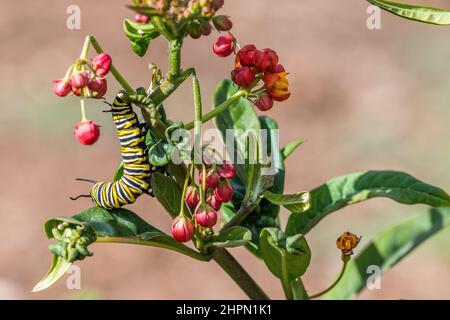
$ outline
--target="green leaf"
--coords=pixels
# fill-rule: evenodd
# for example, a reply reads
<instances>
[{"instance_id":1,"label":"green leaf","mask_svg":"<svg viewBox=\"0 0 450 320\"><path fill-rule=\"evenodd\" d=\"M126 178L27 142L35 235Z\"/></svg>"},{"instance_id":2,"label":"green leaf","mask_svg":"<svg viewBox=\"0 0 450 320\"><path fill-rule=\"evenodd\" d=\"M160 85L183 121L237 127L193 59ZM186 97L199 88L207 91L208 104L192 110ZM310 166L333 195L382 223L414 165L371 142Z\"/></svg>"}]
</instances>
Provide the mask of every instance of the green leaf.
<instances>
[{"instance_id":1,"label":"green leaf","mask_svg":"<svg viewBox=\"0 0 450 320\"><path fill-rule=\"evenodd\" d=\"M368 2L398 16L408 19L430 24L441 25L450 25L450 11L443 9L423 6L407 4L381 0L368 0Z\"/></svg>"},{"instance_id":2,"label":"green leaf","mask_svg":"<svg viewBox=\"0 0 450 320\"><path fill-rule=\"evenodd\" d=\"M298 147L304 143L305 142L297 140L291 142L282 149L281 151L283 158L283 159L287 159Z\"/></svg>"},{"instance_id":3,"label":"green leaf","mask_svg":"<svg viewBox=\"0 0 450 320\"><path fill-rule=\"evenodd\" d=\"M222 139L225 145L227 133L227 129L234 129L229 131L230 137L233 140L234 146L234 153L229 155L233 159L235 159L237 175L239 179L243 182L247 181L247 166L244 162L247 152L247 137L252 136L252 132L258 139L259 137L260 123L255 111L248 100L244 98L241 98L226 110L213 119L216 127L222 133ZM218 106L230 98L237 90L229 79L222 81L216 89L214 96L214 107ZM232 141L227 141L231 143Z\"/></svg>"},{"instance_id":4,"label":"green leaf","mask_svg":"<svg viewBox=\"0 0 450 320\"><path fill-rule=\"evenodd\" d=\"M431 208L426 212L413 216L402 222L387 229L376 236L362 251L359 255L348 263L346 272L340 282L330 291L321 298L327 299L352 299L361 291L365 288L368 278L373 275L368 268L370 266L378 266L383 272L392 267L426 240L444 228L450 226L450 208ZM413 273L410 280L414 280Z\"/></svg>"},{"instance_id":5,"label":"green leaf","mask_svg":"<svg viewBox=\"0 0 450 320\"><path fill-rule=\"evenodd\" d=\"M236 247L245 245L251 240L252 236L250 230L246 228L239 226L235 226L227 229L214 236L211 241L211 242L206 245L206 247L213 246L219 247L228 248Z\"/></svg>"},{"instance_id":6,"label":"green leaf","mask_svg":"<svg viewBox=\"0 0 450 320\"><path fill-rule=\"evenodd\" d=\"M425 204L434 207L446 207L450 206L450 196L443 190L423 182L406 173L394 171L368 171L341 176L333 179L325 184L311 191L311 208L304 213L299 214L295 213L290 216L287 224L286 231L287 235L305 234L325 217L329 214L346 206L376 197L385 197L404 204Z\"/></svg>"},{"instance_id":7,"label":"green leaf","mask_svg":"<svg viewBox=\"0 0 450 320\"><path fill-rule=\"evenodd\" d=\"M72 263L68 262L57 255L53 255L51 267L47 273L35 286L32 290L32 292L38 292L44 290L48 288L59 280L71 267Z\"/></svg>"},{"instance_id":8,"label":"green leaf","mask_svg":"<svg viewBox=\"0 0 450 320\"><path fill-rule=\"evenodd\" d=\"M124 171L124 165L123 161L121 161L114 175L114 181L116 181L120 180L123 175Z\"/></svg>"},{"instance_id":9,"label":"green leaf","mask_svg":"<svg viewBox=\"0 0 450 320\"><path fill-rule=\"evenodd\" d=\"M260 240L260 247L262 256L268 268L277 278L284 279L291 281L303 275L308 268L311 258L311 252L305 237L301 235L297 235L288 237L280 230L276 228L266 228L261 231Z\"/></svg>"},{"instance_id":10,"label":"green leaf","mask_svg":"<svg viewBox=\"0 0 450 320\"><path fill-rule=\"evenodd\" d=\"M283 206L291 212L300 213L304 212L309 209L311 205L309 192L300 192L295 194L283 195L279 194L275 194L269 191L264 191L263 195L267 200L274 204Z\"/></svg>"},{"instance_id":11,"label":"green leaf","mask_svg":"<svg viewBox=\"0 0 450 320\"><path fill-rule=\"evenodd\" d=\"M159 173L153 173L151 177L151 186L154 193L157 199L168 212L174 218L179 215L181 207L181 198L182 194L178 185L173 179L167 176L163 175Z\"/></svg>"},{"instance_id":12,"label":"green leaf","mask_svg":"<svg viewBox=\"0 0 450 320\"><path fill-rule=\"evenodd\" d=\"M127 19L125 19L123 23L123 27L125 34L130 41L130 44L133 51L141 57L145 55L146 52L151 41L156 38L160 35L159 31L151 24L143 24L137 23Z\"/></svg>"}]
</instances>

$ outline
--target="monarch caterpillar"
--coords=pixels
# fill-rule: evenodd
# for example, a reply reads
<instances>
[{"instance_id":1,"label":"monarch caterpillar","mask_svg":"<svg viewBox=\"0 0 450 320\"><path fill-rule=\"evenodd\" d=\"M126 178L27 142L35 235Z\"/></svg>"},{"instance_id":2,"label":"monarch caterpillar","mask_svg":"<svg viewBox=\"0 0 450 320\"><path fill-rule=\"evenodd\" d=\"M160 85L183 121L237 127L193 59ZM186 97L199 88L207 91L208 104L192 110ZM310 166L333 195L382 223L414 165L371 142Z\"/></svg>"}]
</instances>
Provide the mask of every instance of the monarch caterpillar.
<instances>
[{"instance_id":1,"label":"monarch caterpillar","mask_svg":"<svg viewBox=\"0 0 450 320\"><path fill-rule=\"evenodd\" d=\"M137 117L125 92L121 91L116 97L111 107L112 118L118 132L118 136L121 146L121 152L124 165L123 175L120 179L114 182L101 182L95 183L91 190L90 197L95 204L106 209L119 208L124 205L134 203L138 197L144 193L148 192L151 169L146 153L145 138Z\"/></svg>"}]
</instances>

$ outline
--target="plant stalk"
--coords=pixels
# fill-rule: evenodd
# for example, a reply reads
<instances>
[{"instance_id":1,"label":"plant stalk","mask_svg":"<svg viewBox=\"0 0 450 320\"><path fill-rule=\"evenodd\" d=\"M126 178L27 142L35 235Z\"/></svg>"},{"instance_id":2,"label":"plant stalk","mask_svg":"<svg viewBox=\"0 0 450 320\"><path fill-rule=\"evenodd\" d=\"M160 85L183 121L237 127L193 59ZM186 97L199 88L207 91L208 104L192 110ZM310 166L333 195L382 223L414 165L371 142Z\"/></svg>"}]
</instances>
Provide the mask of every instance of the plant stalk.
<instances>
[{"instance_id":1,"label":"plant stalk","mask_svg":"<svg viewBox=\"0 0 450 320\"><path fill-rule=\"evenodd\" d=\"M227 100L218 106L216 107L211 111L203 116L202 117L202 123L205 123L223 112L228 108L233 105L236 101L247 94L247 90L241 90L237 92ZM183 127L187 130L190 130L194 128L195 124L195 119L194 121L188 123Z\"/></svg>"},{"instance_id":2,"label":"plant stalk","mask_svg":"<svg viewBox=\"0 0 450 320\"><path fill-rule=\"evenodd\" d=\"M148 241L142 240L138 238L111 237L98 237L95 243L110 243L127 244L140 245L154 247L162 248L172 250L190 257L200 261L210 261L212 257L208 255L203 254L193 250L186 246L182 244L177 244L180 246L176 246L169 244L165 244L160 242Z\"/></svg>"},{"instance_id":3,"label":"plant stalk","mask_svg":"<svg viewBox=\"0 0 450 320\"><path fill-rule=\"evenodd\" d=\"M309 299L314 299L319 297L329 292L330 291L339 283L343 276L345 272L348 262L349 260L350 262L350 257L345 256L344 258L343 256L343 266L340 273L338 277L333 283L331 286L324 290L316 294L310 296Z\"/></svg>"},{"instance_id":4,"label":"plant stalk","mask_svg":"<svg viewBox=\"0 0 450 320\"><path fill-rule=\"evenodd\" d=\"M212 255L213 259L236 283L247 295L250 299L255 300L269 300L269 297L267 296L253 279L231 254L225 249L217 247L213 249Z\"/></svg>"}]
</instances>

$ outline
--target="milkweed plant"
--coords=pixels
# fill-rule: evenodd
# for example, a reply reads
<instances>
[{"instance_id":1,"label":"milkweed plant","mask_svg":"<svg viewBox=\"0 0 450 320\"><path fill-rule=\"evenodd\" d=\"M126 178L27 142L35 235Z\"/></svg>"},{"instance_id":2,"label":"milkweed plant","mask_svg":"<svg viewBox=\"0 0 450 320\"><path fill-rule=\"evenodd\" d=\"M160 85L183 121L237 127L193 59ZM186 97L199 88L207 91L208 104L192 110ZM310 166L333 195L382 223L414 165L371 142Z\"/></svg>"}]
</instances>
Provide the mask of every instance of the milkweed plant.
<instances>
[{"instance_id":1,"label":"milkweed plant","mask_svg":"<svg viewBox=\"0 0 450 320\"><path fill-rule=\"evenodd\" d=\"M100 137L100 126L87 118L84 102L92 98L111 115L120 144L122 160L110 183L83 179L87 193L78 196L92 199L93 206L71 217L51 217L45 223L45 234L55 242L48 246L53 256L50 270L34 288L34 292L46 289L54 283L77 261L93 255L93 243L119 243L164 248L203 262L215 262L231 277L250 299L270 299L267 295L230 253L229 248L243 246L266 265L272 275L279 279L287 299L304 300L319 298L326 299L347 299L356 297L365 287L369 275L359 271L376 264L382 272L393 266L423 242L450 224L450 196L441 189L421 181L406 173L391 170L358 172L334 178L312 190L289 194L283 193L287 169L284 162L302 143L299 139L281 147L278 142L278 126L275 120L263 115L269 109L276 108L290 97L289 68L273 48L258 48L250 43L242 43L233 35L231 18L219 13L225 0L135 0L129 7L134 13L134 18L123 20L123 29L134 53L143 58L153 39L164 37L168 44L168 69L165 73L154 63L150 63L149 80L145 87L133 88L114 65L111 55L105 52L94 36L87 36L79 57L70 65L62 78L54 82L54 94L60 97L75 96L81 104L81 121L74 126L74 136L82 145L93 145ZM318 293L308 292L301 279L308 270L313 250L308 244L307 233L327 216L345 207L375 197L385 197L404 204L426 204L429 209L379 233L363 248L357 248L361 236L345 230L332 245L341 252L342 270L331 285ZM194 67L182 68L181 57L183 43L212 35L216 30L220 34L212 46L218 63L229 63L230 72L215 90L212 110L204 112L199 78ZM450 11L378 0L368 0L374 5L405 18L427 23L450 25ZM141 196L155 197L172 218L171 235L161 231L124 206L139 200ZM187 124L166 117L164 102L188 79L193 80L192 121ZM203 142L203 124L212 120L222 140L220 145ZM109 79L115 79L123 89L110 101L105 98ZM280 224L279 213L282 207L290 213L285 227Z\"/></svg>"}]
</instances>

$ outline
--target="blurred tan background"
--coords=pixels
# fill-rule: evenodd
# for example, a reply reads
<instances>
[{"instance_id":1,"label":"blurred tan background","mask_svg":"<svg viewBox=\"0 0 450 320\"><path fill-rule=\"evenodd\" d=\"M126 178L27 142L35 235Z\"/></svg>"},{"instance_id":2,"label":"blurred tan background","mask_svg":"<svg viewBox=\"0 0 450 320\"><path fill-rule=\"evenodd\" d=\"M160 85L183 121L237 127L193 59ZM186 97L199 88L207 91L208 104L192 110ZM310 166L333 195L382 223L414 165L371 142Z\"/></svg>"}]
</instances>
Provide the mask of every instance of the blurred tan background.
<instances>
[{"instance_id":1,"label":"blurred tan background","mask_svg":"<svg viewBox=\"0 0 450 320\"><path fill-rule=\"evenodd\" d=\"M179 254L152 248L100 244L92 246L95 256L79 263L82 273L82 290L68 290L65 285L66 277L48 290L34 295L29 291L48 269L51 257L41 225L47 216L72 215L89 206L89 200L70 201L68 196L88 192L86 184L74 182L74 178L110 179L120 158L114 127L108 114L102 114L103 103L92 101L88 103L88 116L102 125L102 137L94 147L82 147L73 137L72 126L79 121L79 103L75 97L61 99L52 95L52 80L62 77L69 64L78 57L85 34L92 33L112 56L116 66L135 87L148 84L147 62L154 61L165 69L167 48L162 39L156 40L143 60L132 53L121 27L122 18L133 16L124 6L124 1L38 1L24 0L18 5L10 1L0 2L1 75L0 94L2 101L0 120L1 147L0 222L0 298L13 299L81 298L122 299L237 299L246 297L217 265L193 261ZM368 4L362 0L279 0L228 0L221 12L230 15L234 23L233 32L242 44L252 42L260 48L269 47L276 49L290 74L292 98L269 112L280 124L282 145L296 138L308 141L287 161L288 176L286 192L310 189L337 175L368 169L390 169L403 170L449 191L450 47L450 29L415 23L382 13L382 30L369 31L366 26ZM321 290L333 280L340 267L339 254L335 248L335 239L343 231L350 230L363 236L363 245L377 232L424 208L403 206L390 201L377 199L348 208L326 219L307 236L314 256L304 280L311 294ZM362 299L387 299L450 298L450 233L447 229L429 241L383 276L382 289L364 292ZM183 54L183 67L196 66L202 84L203 98L208 108L215 85L229 74L233 60L216 58L210 50L217 34L196 41L187 40ZM245 249L232 249L233 253L273 298L283 298L281 286L260 261L255 260ZM193 118L190 80L165 104L170 117L187 121ZM169 232L171 220L152 198L143 197L131 208L162 230ZM67 7L72 4L81 6L81 30L68 30L65 24ZM118 87L110 76L108 96L111 100ZM450 7L450 1L423 1L423 4ZM288 213L282 212L284 222Z\"/></svg>"}]
</instances>

